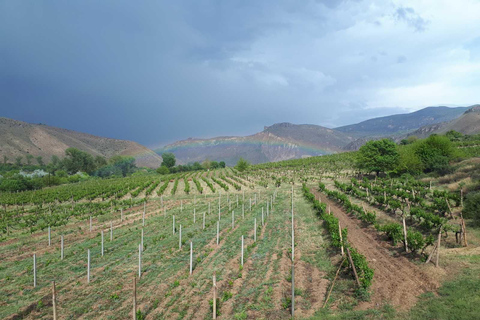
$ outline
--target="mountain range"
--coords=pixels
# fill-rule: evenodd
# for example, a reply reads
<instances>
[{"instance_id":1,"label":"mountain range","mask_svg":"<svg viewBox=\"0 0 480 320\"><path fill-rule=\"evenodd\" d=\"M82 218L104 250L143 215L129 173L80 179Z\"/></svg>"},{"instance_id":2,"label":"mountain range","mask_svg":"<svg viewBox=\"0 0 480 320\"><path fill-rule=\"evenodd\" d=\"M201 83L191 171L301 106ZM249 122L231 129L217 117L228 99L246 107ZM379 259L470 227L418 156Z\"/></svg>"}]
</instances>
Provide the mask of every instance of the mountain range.
<instances>
[{"instance_id":1,"label":"mountain range","mask_svg":"<svg viewBox=\"0 0 480 320\"><path fill-rule=\"evenodd\" d=\"M263 131L245 137L219 137L208 139L197 139L191 138L179 141L156 150L159 155L165 152L175 153L178 163L184 164L207 159L218 161L224 160L227 165L234 165L241 156L252 163L259 163L322 155L359 149L366 141L386 137L398 140L409 135L417 135L421 138L433 133L444 133L451 129L467 134L480 133L480 106L476 105L469 107L428 107L412 113L400 114L370 119L359 123L332 129L316 125L302 124L280 123L265 127Z\"/></svg>"},{"instance_id":2,"label":"mountain range","mask_svg":"<svg viewBox=\"0 0 480 320\"><path fill-rule=\"evenodd\" d=\"M185 164L208 159L218 161L225 161L227 165L232 166L242 157L252 163L272 162L356 150L368 140L389 137L398 141L410 135L415 135L422 138L434 133L440 134L453 130L466 134L480 133L480 104L469 107L428 107L415 112L370 119L359 123L332 129L312 124L303 124L279 123L264 127L263 131L247 136L225 136L208 139L199 139L191 138L182 140L153 151L135 142L106 138L41 124L32 124L6 118L0 118L0 161L6 156L9 162L14 162L16 157L21 156L25 159L26 155L41 156L47 163L53 155L63 158L66 148L73 147L88 152L94 156L98 155L108 158L117 155L134 156L138 167L156 168L162 164L161 153L170 152L175 154L178 164Z\"/></svg>"},{"instance_id":3,"label":"mountain range","mask_svg":"<svg viewBox=\"0 0 480 320\"><path fill-rule=\"evenodd\" d=\"M66 148L73 147L85 151L95 156L99 155L108 158L116 155L133 156L136 160L137 166L144 167L157 168L162 163L162 158L157 154L151 150L135 142L124 140L111 139L59 128L41 124L32 124L6 118L0 118L0 151L1 161L7 156L9 162L13 163L18 156L22 156L24 163L27 155L31 155L35 157L41 156L46 164L50 160L53 155L64 158Z\"/></svg>"}]
</instances>

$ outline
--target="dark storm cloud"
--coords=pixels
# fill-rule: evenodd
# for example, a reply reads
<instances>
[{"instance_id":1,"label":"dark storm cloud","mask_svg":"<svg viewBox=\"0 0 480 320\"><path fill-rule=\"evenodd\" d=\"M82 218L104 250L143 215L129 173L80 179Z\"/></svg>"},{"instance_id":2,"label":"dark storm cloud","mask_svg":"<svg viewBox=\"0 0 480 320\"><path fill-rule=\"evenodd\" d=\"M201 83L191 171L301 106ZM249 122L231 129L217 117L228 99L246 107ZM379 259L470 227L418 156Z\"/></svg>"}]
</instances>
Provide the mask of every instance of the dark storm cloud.
<instances>
[{"instance_id":1,"label":"dark storm cloud","mask_svg":"<svg viewBox=\"0 0 480 320\"><path fill-rule=\"evenodd\" d=\"M411 110L438 103L475 103L480 69L474 53L477 48L475 38L480 36L478 17L479 5L468 0L463 5L435 2L435 6L423 1L407 1L400 7L385 1L169 1L99 1L63 2L8 0L0 3L0 115L30 122L39 122L105 136L133 140L152 146L184 138L254 133L275 122L311 123L334 126L360 121L372 116Z\"/></svg>"}]
</instances>

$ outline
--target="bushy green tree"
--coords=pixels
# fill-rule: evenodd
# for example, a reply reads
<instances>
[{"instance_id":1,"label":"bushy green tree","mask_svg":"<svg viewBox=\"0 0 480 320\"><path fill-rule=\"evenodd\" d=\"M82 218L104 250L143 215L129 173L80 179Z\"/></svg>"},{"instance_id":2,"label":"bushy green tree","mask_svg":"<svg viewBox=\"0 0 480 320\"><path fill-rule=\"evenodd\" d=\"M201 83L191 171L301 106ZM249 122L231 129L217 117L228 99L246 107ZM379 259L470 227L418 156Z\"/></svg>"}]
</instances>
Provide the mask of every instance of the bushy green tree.
<instances>
[{"instance_id":1,"label":"bushy green tree","mask_svg":"<svg viewBox=\"0 0 480 320\"><path fill-rule=\"evenodd\" d=\"M226 163L224 161L220 161L219 164L219 168L225 168L226 167Z\"/></svg>"},{"instance_id":2,"label":"bushy green tree","mask_svg":"<svg viewBox=\"0 0 480 320\"><path fill-rule=\"evenodd\" d=\"M446 136L432 135L426 139L420 140L414 144L415 154L419 157L423 164L426 172L437 172L441 174L449 173L451 167L448 163L456 157L456 151L451 141Z\"/></svg>"},{"instance_id":3,"label":"bushy green tree","mask_svg":"<svg viewBox=\"0 0 480 320\"><path fill-rule=\"evenodd\" d=\"M166 166L167 168L171 168L175 166L176 160L175 156L173 153L167 152L165 153L163 153L162 156L163 160L162 165Z\"/></svg>"},{"instance_id":4,"label":"bushy green tree","mask_svg":"<svg viewBox=\"0 0 480 320\"><path fill-rule=\"evenodd\" d=\"M246 170L249 166L249 162L243 158L240 158L237 163L235 167L238 171L242 172Z\"/></svg>"},{"instance_id":5,"label":"bushy green tree","mask_svg":"<svg viewBox=\"0 0 480 320\"><path fill-rule=\"evenodd\" d=\"M399 159L399 155L396 144L392 141L388 139L381 139L383 140L369 141L359 149L357 156L356 163L357 167L368 172L375 172L377 173L391 171L398 165Z\"/></svg>"},{"instance_id":6,"label":"bushy green tree","mask_svg":"<svg viewBox=\"0 0 480 320\"><path fill-rule=\"evenodd\" d=\"M169 174L170 172L169 168L165 166L161 166L155 170L159 174L166 175L164 174Z\"/></svg>"},{"instance_id":7,"label":"bushy green tree","mask_svg":"<svg viewBox=\"0 0 480 320\"><path fill-rule=\"evenodd\" d=\"M85 152L75 148L68 148L65 152L66 156L63 161L63 165L66 170L69 174L74 174L80 171L85 172L89 174L93 172L96 169L93 156Z\"/></svg>"},{"instance_id":8,"label":"bushy green tree","mask_svg":"<svg viewBox=\"0 0 480 320\"><path fill-rule=\"evenodd\" d=\"M15 158L15 162L17 166L21 166L22 165L22 161L23 157L22 156L18 156Z\"/></svg>"},{"instance_id":9,"label":"bushy green tree","mask_svg":"<svg viewBox=\"0 0 480 320\"><path fill-rule=\"evenodd\" d=\"M415 153L414 147L411 145L406 145L398 147L399 157L399 161L397 166L395 170L398 174L408 173L413 175L417 175L423 172L424 166L421 160Z\"/></svg>"},{"instance_id":10,"label":"bushy green tree","mask_svg":"<svg viewBox=\"0 0 480 320\"><path fill-rule=\"evenodd\" d=\"M44 166L44 164L43 157L41 156L37 156L36 158L38 165L43 166Z\"/></svg>"}]
</instances>

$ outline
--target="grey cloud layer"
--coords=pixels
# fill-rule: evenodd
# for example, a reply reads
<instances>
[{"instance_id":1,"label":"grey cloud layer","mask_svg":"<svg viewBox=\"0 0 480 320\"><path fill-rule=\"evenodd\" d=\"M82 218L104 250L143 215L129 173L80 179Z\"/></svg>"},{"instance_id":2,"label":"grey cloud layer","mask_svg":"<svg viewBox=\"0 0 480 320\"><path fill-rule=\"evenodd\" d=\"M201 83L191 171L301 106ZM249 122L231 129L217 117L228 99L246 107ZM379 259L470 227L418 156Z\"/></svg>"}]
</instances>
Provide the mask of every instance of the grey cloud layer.
<instances>
[{"instance_id":1,"label":"grey cloud layer","mask_svg":"<svg viewBox=\"0 0 480 320\"><path fill-rule=\"evenodd\" d=\"M150 146L192 136L203 137L218 135L253 133L274 122L312 123L329 126L344 125L371 117L418 109L427 105L476 103L480 85L480 4L475 0L447 1L281 1L130 1L34 2L15 0L0 2L0 95L1 115L31 122L41 122L106 136L135 140Z\"/></svg>"}]
</instances>

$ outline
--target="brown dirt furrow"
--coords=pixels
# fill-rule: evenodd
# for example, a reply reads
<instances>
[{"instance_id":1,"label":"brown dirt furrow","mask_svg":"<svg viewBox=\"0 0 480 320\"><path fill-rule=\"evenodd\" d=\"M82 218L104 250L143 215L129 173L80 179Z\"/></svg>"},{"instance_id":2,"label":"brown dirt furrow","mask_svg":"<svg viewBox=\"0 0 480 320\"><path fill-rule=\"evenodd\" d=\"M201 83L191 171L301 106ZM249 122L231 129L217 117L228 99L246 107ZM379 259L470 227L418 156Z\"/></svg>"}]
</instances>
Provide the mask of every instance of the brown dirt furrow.
<instances>
[{"instance_id":1,"label":"brown dirt furrow","mask_svg":"<svg viewBox=\"0 0 480 320\"><path fill-rule=\"evenodd\" d=\"M365 255L369 264L374 270L374 276L373 283L371 287L372 294L370 302L363 302L359 304L358 309L366 309L380 306L385 303L390 303L395 307L404 310L410 308L416 303L418 295L428 291L435 290L440 284L427 273L426 267L417 266L402 255L395 254L394 248L388 246L387 242L381 239L376 230L370 227L364 228L360 227L361 222L354 217L349 216L336 202L332 201L322 194L312 189L316 197L320 197L322 201L331 206L332 213L339 219L342 228L348 228L348 240L359 253Z\"/></svg>"}]
</instances>

